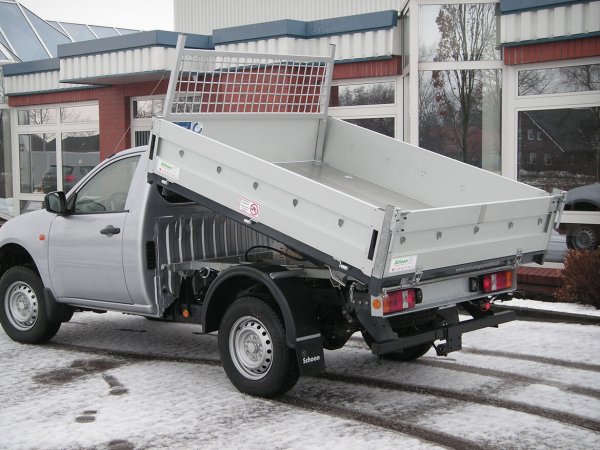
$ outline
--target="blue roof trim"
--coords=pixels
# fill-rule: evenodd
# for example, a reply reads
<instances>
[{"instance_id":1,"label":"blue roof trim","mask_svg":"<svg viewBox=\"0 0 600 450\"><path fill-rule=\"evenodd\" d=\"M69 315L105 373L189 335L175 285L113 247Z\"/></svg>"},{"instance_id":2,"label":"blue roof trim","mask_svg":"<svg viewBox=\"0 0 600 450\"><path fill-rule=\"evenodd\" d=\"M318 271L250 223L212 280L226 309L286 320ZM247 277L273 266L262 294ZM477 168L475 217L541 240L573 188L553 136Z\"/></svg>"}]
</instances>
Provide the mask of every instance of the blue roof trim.
<instances>
[{"instance_id":1,"label":"blue roof trim","mask_svg":"<svg viewBox=\"0 0 600 450\"><path fill-rule=\"evenodd\" d=\"M583 33L554 37L523 41L509 42L501 44L501 47L505 47L507 48L511 47L552 42L555 42L580 39L600 36L600 31L595 31L597 32Z\"/></svg>"},{"instance_id":2,"label":"blue roof trim","mask_svg":"<svg viewBox=\"0 0 600 450\"><path fill-rule=\"evenodd\" d=\"M175 47L180 33L158 30L137 33L94 40L75 42L58 46L58 57L69 57L131 49L136 48L157 46L170 47ZM201 49L213 49L210 37L205 35L187 34L186 47Z\"/></svg>"},{"instance_id":3,"label":"blue roof trim","mask_svg":"<svg viewBox=\"0 0 600 450\"><path fill-rule=\"evenodd\" d=\"M281 20L250 25L239 26L214 30L212 37L213 44L225 44L280 37L292 37L308 39L309 38L390 28L397 26L398 12L393 10L369 13L330 19L325 19L305 22L296 20Z\"/></svg>"},{"instance_id":4,"label":"blue roof trim","mask_svg":"<svg viewBox=\"0 0 600 450\"><path fill-rule=\"evenodd\" d=\"M541 9L558 7L561 6L566 6L581 3L589 3L589 0L576 0L572 1L564 0L500 0L500 10L501 14L510 14Z\"/></svg>"},{"instance_id":5,"label":"blue roof trim","mask_svg":"<svg viewBox=\"0 0 600 450\"><path fill-rule=\"evenodd\" d=\"M49 59L9 64L3 66L3 73L5 77L18 75L52 71L58 71L60 68L60 62L59 58L51 58Z\"/></svg>"}]
</instances>

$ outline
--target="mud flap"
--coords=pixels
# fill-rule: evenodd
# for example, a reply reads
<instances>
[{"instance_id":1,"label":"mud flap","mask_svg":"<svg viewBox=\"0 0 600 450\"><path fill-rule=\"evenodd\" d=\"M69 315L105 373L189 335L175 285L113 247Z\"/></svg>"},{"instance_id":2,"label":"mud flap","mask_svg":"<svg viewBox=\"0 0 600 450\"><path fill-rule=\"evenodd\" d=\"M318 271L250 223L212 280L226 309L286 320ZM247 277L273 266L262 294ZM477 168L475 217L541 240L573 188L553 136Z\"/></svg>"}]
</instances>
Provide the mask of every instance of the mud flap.
<instances>
[{"instance_id":1,"label":"mud flap","mask_svg":"<svg viewBox=\"0 0 600 450\"><path fill-rule=\"evenodd\" d=\"M294 277L274 280L284 297L290 312L290 316L286 321L288 347L295 348L300 375L314 375L323 371L325 367L323 344L317 320L314 304L309 298L301 283ZM293 322L293 333L290 326Z\"/></svg>"},{"instance_id":2,"label":"mud flap","mask_svg":"<svg viewBox=\"0 0 600 450\"><path fill-rule=\"evenodd\" d=\"M324 354L323 349L322 338L320 334L311 335L297 338L296 343L296 354L301 375L315 375L321 372L325 369Z\"/></svg>"}]
</instances>

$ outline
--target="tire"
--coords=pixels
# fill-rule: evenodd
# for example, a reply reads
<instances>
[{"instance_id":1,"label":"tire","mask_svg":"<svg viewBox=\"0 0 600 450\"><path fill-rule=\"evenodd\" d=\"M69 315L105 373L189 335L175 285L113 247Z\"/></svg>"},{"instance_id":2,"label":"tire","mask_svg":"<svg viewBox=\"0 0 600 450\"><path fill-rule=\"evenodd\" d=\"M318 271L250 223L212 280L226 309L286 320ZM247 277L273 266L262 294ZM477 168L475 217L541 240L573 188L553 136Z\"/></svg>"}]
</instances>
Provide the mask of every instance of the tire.
<instances>
[{"instance_id":1,"label":"tire","mask_svg":"<svg viewBox=\"0 0 600 450\"><path fill-rule=\"evenodd\" d=\"M385 359L406 362L413 361L421 357L427 353L432 346L433 342L418 345L413 347L407 348L400 352L392 352L380 356ZM374 340L371 336L367 331L362 331L363 338L370 349Z\"/></svg>"},{"instance_id":2,"label":"tire","mask_svg":"<svg viewBox=\"0 0 600 450\"><path fill-rule=\"evenodd\" d=\"M16 266L7 270L0 279L0 322L7 335L15 341L30 344L38 344L48 342L58 331L62 322L51 322L47 320L46 306L44 301L43 286L41 279L34 271L27 267L21 266Z\"/></svg>"},{"instance_id":3,"label":"tire","mask_svg":"<svg viewBox=\"0 0 600 450\"><path fill-rule=\"evenodd\" d=\"M295 352L287 347L284 326L273 308L263 300L255 297L244 297L235 301L224 314L219 327L218 344L222 365L232 384L241 392L258 397L270 398L284 393L295 385L299 377L299 372Z\"/></svg>"},{"instance_id":4,"label":"tire","mask_svg":"<svg viewBox=\"0 0 600 450\"><path fill-rule=\"evenodd\" d=\"M599 237L596 229L588 225L577 225L572 231L567 234L566 241L568 249L581 250L593 250L599 245Z\"/></svg>"}]
</instances>

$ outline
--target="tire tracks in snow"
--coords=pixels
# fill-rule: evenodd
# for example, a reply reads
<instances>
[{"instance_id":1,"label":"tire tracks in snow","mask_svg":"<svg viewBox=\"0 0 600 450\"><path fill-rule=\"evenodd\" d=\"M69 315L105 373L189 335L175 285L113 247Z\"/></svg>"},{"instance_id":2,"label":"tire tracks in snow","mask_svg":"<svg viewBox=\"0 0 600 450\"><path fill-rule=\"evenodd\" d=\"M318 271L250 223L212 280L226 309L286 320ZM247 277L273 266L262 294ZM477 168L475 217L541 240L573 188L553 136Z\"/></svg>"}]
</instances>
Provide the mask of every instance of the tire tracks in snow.
<instances>
[{"instance_id":1,"label":"tire tracks in snow","mask_svg":"<svg viewBox=\"0 0 600 450\"><path fill-rule=\"evenodd\" d=\"M490 450L490 446L484 446L472 441L411 423L386 418L380 415L370 414L330 403L324 403L312 400L302 398L286 393L283 397L270 400L275 402L312 411L323 413L336 417L356 421L388 430L397 432L447 448L459 450Z\"/></svg>"},{"instance_id":2,"label":"tire tracks in snow","mask_svg":"<svg viewBox=\"0 0 600 450\"><path fill-rule=\"evenodd\" d=\"M600 433L600 421L565 412L505 399L475 394L463 391L459 391L395 382L372 377L325 372L316 377L332 381L402 392L432 396L440 398L495 407L521 412L560 422L564 424L588 429Z\"/></svg>"},{"instance_id":3,"label":"tire tracks in snow","mask_svg":"<svg viewBox=\"0 0 600 450\"><path fill-rule=\"evenodd\" d=\"M564 424L588 429L600 433L600 421L569 413L510 400L464 392L390 381L372 377L331 372L325 372L313 378L324 379L335 382L416 394L432 396L456 401L483 405L521 412L556 421ZM325 403L293 397L288 394L282 398L273 400L284 403L337 415L370 424L397 431L416 437L433 442L437 444L448 443L448 435L418 425L394 422L385 425L380 421L381 417L377 416L378 421L374 421L376 417L351 409ZM49 343L45 346L59 349L118 357L142 361L168 361L217 366L221 365L220 360L211 358L191 357L185 357L155 354L141 354L137 352L96 348L64 343ZM463 442L462 438L455 438L457 446L452 448L480 448L476 443ZM492 376L504 377L504 373L500 373ZM537 384L545 384L536 379L532 379ZM479 368L473 368L473 373L478 373ZM448 363L439 363L445 369ZM465 447L466 444L473 445L472 447ZM469 373L470 368L463 371Z\"/></svg>"}]
</instances>

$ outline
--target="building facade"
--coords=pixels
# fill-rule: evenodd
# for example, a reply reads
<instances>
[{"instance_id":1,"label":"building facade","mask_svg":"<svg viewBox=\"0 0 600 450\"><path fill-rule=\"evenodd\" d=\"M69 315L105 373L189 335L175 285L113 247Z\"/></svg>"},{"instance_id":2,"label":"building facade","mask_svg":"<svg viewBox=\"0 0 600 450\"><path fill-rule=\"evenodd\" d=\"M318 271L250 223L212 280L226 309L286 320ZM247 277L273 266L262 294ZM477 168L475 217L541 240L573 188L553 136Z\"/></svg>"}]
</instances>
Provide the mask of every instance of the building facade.
<instances>
[{"instance_id":1,"label":"building facade","mask_svg":"<svg viewBox=\"0 0 600 450\"><path fill-rule=\"evenodd\" d=\"M512 0L474 0L468 3L455 0L252 0L175 0L175 31L187 33L190 47L243 52L327 54L334 43L336 59L329 112L337 117L485 169L547 189L566 189L600 180L600 1ZM50 189L68 189L93 165L116 151L147 142L152 115L161 111L177 33L154 31L82 42L59 43L54 59L4 65L5 102L3 120L5 131L4 172L5 198L11 193L14 214L38 207L43 194Z\"/></svg>"}]
</instances>

